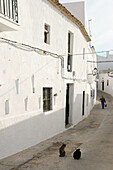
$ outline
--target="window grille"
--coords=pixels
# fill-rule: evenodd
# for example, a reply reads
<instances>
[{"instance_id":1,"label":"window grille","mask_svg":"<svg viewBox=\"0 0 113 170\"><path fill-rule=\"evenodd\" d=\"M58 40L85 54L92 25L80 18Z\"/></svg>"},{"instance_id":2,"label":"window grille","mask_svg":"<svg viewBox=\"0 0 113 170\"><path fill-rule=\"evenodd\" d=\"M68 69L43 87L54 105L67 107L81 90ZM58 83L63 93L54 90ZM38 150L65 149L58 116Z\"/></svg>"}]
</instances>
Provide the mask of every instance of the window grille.
<instances>
[{"instance_id":1,"label":"window grille","mask_svg":"<svg viewBox=\"0 0 113 170\"><path fill-rule=\"evenodd\" d=\"M46 24L44 26L44 42L48 44L50 44L50 26Z\"/></svg>"},{"instance_id":2,"label":"window grille","mask_svg":"<svg viewBox=\"0 0 113 170\"><path fill-rule=\"evenodd\" d=\"M0 13L4 15L5 16L6 16L14 21L18 23L18 4L17 0L0 0Z\"/></svg>"},{"instance_id":3,"label":"window grille","mask_svg":"<svg viewBox=\"0 0 113 170\"><path fill-rule=\"evenodd\" d=\"M46 112L52 110L52 88L43 88L43 111Z\"/></svg>"}]
</instances>

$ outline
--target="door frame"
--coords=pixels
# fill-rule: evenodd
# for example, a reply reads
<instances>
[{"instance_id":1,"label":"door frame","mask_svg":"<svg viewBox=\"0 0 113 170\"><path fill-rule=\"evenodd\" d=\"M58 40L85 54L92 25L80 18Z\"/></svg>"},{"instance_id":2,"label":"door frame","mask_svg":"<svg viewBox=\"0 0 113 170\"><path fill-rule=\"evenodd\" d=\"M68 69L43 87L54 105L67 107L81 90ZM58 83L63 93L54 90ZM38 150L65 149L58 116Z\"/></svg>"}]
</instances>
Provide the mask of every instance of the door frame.
<instances>
[{"instance_id":1,"label":"door frame","mask_svg":"<svg viewBox=\"0 0 113 170\"><path fill-rule=\"evenodd\" d=\"M102 81L102 91L104 91L104 81Z\"/></svg>"},{"instance_id":2,"label":"door frame","mask_svg":"<svg viewBox=\"0 0 113 170\"><path fill-rule=\"evenodd\" d=\"M72 83L67 83L66 86L66 99L65 114L65 126L69 125L67 124L72 124L72 120L73 108L73 100L74 88L74 84Z\"/></svg>"}]
</instances>

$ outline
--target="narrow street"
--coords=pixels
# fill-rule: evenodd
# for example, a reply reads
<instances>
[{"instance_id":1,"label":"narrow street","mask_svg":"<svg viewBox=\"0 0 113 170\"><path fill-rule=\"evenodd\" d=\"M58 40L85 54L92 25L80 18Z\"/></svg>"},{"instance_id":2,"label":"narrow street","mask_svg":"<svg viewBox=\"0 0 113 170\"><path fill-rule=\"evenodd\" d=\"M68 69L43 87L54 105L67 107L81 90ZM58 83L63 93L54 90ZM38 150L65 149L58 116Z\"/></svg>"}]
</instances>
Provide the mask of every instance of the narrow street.
<instances>
[{"instance_id":1,"label":"narrow street","mask_svg":"<svg viewBox=\"0 0 113 170\"><path fill-rule=\"evenodd\" d=\"M35 146L28 149L22 152L12 156L4 159L0 161L0 170L113 170L113 97L107 94L100 92L98 92L98 98L95 106L91 113L88 117L72 128L69 129L63 133L60 134ZM72 156L73 153L76 148L80 148L82 153L81 158L80 160L74 160ZM64 143L66 144L66 156L64 157L59 157L59 149L63 142ZM103 110L101 107L99 99L103 93L103 95L106 98L107 106L108 107Z\"/></svg>"}]
</instances>

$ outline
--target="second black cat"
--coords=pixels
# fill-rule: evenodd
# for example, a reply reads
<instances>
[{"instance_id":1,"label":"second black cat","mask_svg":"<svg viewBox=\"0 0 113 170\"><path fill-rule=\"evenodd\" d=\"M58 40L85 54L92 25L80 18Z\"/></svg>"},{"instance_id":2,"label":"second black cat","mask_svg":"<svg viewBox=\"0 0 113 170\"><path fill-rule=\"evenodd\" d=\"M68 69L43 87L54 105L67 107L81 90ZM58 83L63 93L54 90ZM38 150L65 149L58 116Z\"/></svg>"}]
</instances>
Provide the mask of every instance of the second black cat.
<instances>
[{"instance_id":1,"label":"second black cat","mask_svg":"<svg viewBox=\"0 0 113 170\"><path fill-rule=\"evenodd\" d=\"M73 154L73 158L79 160L81 156L81 153L80 149L77 149Z\"/></svg>"}]
</instances>

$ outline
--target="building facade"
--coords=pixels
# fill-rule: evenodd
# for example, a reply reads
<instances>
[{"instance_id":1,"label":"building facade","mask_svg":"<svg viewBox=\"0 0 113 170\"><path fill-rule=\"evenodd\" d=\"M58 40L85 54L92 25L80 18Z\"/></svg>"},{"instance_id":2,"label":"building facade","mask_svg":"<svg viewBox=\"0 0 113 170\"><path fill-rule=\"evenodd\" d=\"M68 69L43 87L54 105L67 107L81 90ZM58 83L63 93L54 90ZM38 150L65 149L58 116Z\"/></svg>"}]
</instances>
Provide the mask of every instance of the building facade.
<instances>
[{"instance_id":1,"label":"building facade","mask_svg":"<svg viewBox=\"0 0 113 170\"><path fill-rule=\"evenodd\" d=\"M98 60L98 64L99 76L98 89L112 95L113 97L113 87L112 89L113 81L113 54L111 54L108 52L110 51L106 52L106 56L105 57L103 56L97 56Z\"/></svg>"},{"instance_id":2,"label":"building facade","mask_svg":"<svg viewBox=\"0 0 113 170\"><path fill-rule=\"evenodd\" d=\"M97 93L97 85L98 81L97 72L98 68L97 70L97 57L96 52L94 46L92 46L89 51L88 54L87 60L88 74L88 78L87 76L89 87L90 85L90 110L92 109L96 101Z\"/></svg>"},{"instance_id":3,"label":"building facade","mask_svg":"<svg viewBox=\"0 0 113 170\"><path fill-rule=\"evenodd\" d=\"M88 43L90 38L81 22L77 19L63 6L56 0L42 0L34 1L27 0L24 1L20 0L8 1L2 0L0 6L0 51L1 55L0 66L0 124L0 136L2 140L0 142L0 159L8 156L23 150L66 130L68 126L72 127L82 120L87 117L94 104L96 98L96 94L95 76L91 73L92 81L88 80L88 74L93 72L94 68L87 62L88 58L88 53L90 53L89 58L93 61L94 57ZM93 104L92 101L92 95L93 97ZM93 88L95 91L92 92Z\"/></svg>"}]
</instances>

